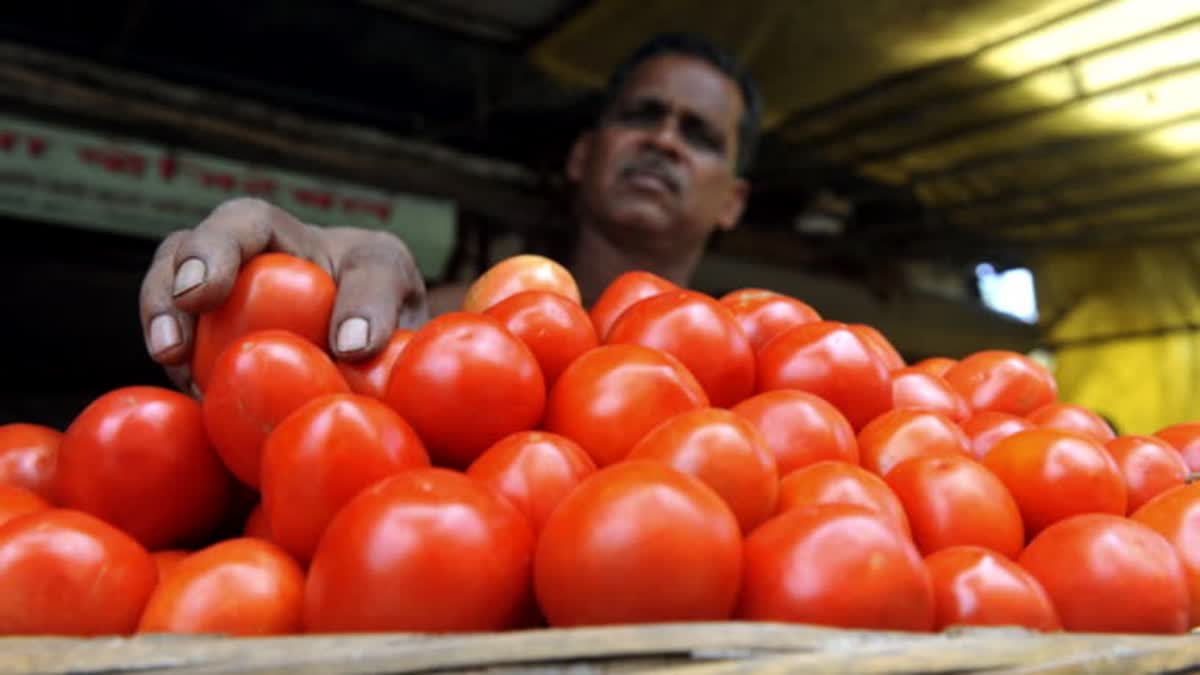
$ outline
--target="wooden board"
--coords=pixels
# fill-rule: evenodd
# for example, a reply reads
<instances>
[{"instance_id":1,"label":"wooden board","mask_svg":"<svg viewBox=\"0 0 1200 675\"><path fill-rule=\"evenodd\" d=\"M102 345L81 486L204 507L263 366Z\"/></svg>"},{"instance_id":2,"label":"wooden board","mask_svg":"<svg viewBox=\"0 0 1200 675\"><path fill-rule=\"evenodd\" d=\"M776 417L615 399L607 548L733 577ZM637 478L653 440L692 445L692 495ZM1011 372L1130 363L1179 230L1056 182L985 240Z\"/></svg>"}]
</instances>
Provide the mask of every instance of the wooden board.
<instances>
[{"instance_id":1,"label":"wooden board","mask_svg":"<svg viewBox=\"0 0 1200 675\"><path fill-rule=\"evenodd\" d=\"M723 675L737 673L1050 673L1087 672L1123 674L1200 671L1200 636L1161 636L1061 634L1044 635L1015 629L971 629L932 634L842 630L766 623L697 623L523 631L482 635L434 636L399 634L298 636L260 639L201 636L140 636L132 638L0 638L0 673L100 673L123 672L184 674L215 673L600 673L651 672L675 675Z\"/></svg>"}]
</instances>

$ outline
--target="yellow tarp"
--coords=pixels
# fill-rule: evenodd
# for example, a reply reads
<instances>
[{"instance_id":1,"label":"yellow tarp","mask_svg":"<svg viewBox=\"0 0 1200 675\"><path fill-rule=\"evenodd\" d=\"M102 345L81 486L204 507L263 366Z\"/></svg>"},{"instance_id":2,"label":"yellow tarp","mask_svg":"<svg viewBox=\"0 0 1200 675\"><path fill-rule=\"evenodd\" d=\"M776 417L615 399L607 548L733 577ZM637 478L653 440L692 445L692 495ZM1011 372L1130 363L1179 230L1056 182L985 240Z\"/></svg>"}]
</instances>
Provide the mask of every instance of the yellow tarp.
<instances>
[{"instance_id":1,"label":"yellow tarp","mask_svg":"<svg viewBox=\"0 0 1200 675\"><path fill-rule=\"evenodd\" d=\"M1129 250L1110 249L1041 255L1035 267L1041 313L1048 325L1047 339L1064 345L1055 351L1056 374L1062 399L1095 409L1113 419L1122 433L1150 433L1175 422L1200 420L1200 334L1188 328L1200 322L1200 243ZM1074 346L1070 342L1097 336L1119 336L1111 340Z\"/></svg>"}]
</instances>

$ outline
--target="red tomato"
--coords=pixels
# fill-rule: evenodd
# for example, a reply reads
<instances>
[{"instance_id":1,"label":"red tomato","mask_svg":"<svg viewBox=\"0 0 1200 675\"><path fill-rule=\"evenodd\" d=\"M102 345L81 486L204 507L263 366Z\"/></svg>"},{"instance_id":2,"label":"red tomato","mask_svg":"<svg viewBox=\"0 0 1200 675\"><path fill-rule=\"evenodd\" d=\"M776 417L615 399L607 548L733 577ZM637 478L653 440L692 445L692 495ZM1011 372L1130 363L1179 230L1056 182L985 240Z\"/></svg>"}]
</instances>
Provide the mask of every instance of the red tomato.
<instances>
[{"instance_id":1,"label":"red tomato","mask_svg":"<svg viewBox=\"0 0 1200 675\"><path fill-rule=\"evenodd\" d=\"M275 426L294 411L312 399L328 394L347 392L349 388L329 356L309 342L289 332L272 330L251 333L236 339L214 364L211 381L203 399L204 425L215 449L231 472L245 484L255 488L260 487L261 447Z\"/></svg>"},{"instance_id":2,"label":"red tomato","mask_svg":"<svg viewBox=\"0 0 1200 675\"><path fill-rule=\"evenodd\" d=\"M639 301L661 293L680 289L677 285L663 278L648 272L640 271L630 271L622 274L608 285L592 307L589 314L597 335L601 342L605 340L612 326L625 310Z\"/></svg>"},{"instance_id":3,"label":"red tomato","mask_svg":"<svg viewBox=\"0 0 1200 675\"><path fill-rule=\"evenodd\" d=\"M230 476L211 447L204 428L200 404L185 394L157 387L139 386L116 389L95 399L70 425L60 445L56 485L57 502L64 507L88 512L125 531L149 549L168 548L209 534L219 523L232 496Z\"/></svg>"},{"instance_id":4,"label":"red tomato","mask_svg":"<svg viewBox=\"0 0 1200 675\"><path fill-rule=\"evenodd\" d=\"M865 508L878 514L906 536L911 537L910 525L903 506L896 495L883 479L858 466L839 461L826 460L815 463L793 472L780 481L777 514L791 509L820 504L850 504Z\"/></svg>"},{"instance_id":5,"label":"red tomato","mask_svg":"<svg viewBox=\"0 0 1200 675\"><path fill-rule=\"evenodd\" d=\"M951 546L968 545L982 546L1014 559L1025 544L1023 525L1018 505L1002 482L985 468L967 457L948 455L914 457L898 464L886 475L886 481L904 506L918 548L925 556Z\"/></svg>"},{"instance_id":6,"label":"red tomato","mask_svg":"<svg viewBox=\"0 0 1200 675\"><path fill-rule=\"evenodd\" d=\"M543 256L524 254L508 258L494 265L469 287L464 300L462 311L472 313L482 312L521 292L537 290L555 293L578 305L581 301L578 286L569 271L557 262Z\"/></svg>"},{"instance_id":7,"label":"red tomato","mask_svg":"<svg viewBox=\"0 0 1200 675\"><path fill-rule=\"evenodd\" d=\"M56 471L58 450L63 434L55 429L39 425L19 423L0 425L0 485L11 485L25 488L48 500L53 500L53 484Z\"/></svg>"},{"instance_id":8,"label":"red tomato","mask_svg":"<svg viewBox=\"0 0 1200 675\"><path fill-rule=\"evenodd\" d=\"M305 593L304 624L310 632L414 631L418 632L493 631L511 627L526 610L530 601L530 576L533 536L526 518L507 501L465 475L443 468L413 469L378 482L356 496L330 522L310 566Z\"/></svg>"},{"instance_id":9,"label":"red tomato","mask_svg":"<svg viewBox=\"0 0 1200 675\"><path fill-rule=\"evenodd\" d=\"M965 456L969 454L967 438L958 426L945 417L931 412L908 409L896 409L878 417L860 431L858 441L862 466L884 477L900 462L914 457L940 455Z\"/></svg>"},{"instance_id":10,"label":"red tomato","mask_svg":"<svg viewBox=\"0 0 1200 675\"><path fill-rule=\"evenodd\" d=\"M729 293L720 298L720 302L730 309L751 344L752 349L756 352L765 344L777 335L794 326L820 321L821 317L816 310L804 302L776 292L754 288L744 288Z\"/></svg>"},{"instance_id":11,"label":"red tomato","mask_svg":"<svg viewBox=\"0 0 1200 675\"><path fill-rule=\"evenodd\" d=\"M581 482L597 470L595 464L589 455L576 443L562 436L546 432L519 432L500 440L474 461L465 473L507 499L529 519L535 534L540 532L549 516L559 502Z\"/></svg>"},{"instance_id":12,"label":"red tomato","mask_svg":"<svg viewBox=\"0 0 1200 675\"><path fill-rule=\"evenodd\" d=\"M133 539L114 527L88 514L68 509L51 509L18 517L0 526L0 635L66 635L85 636L133 633L147 599L157 583L157 569L149 553Z\"/></svg>"},{"instance_id":13,"label":"red tomato","mask_svg":"<svg viewBox=\"0 0 1200 675\"><path fill-rule=\"evenodd\" d=\"M420 439L405 420L381 402L371 398L352 394L332 394L312 400L280 422L263 445L261 476L262 505L272 540L302 563L309 561L327 524L348 501L371 484L402 471L430 466L429 457Z\"/></svg>"},{"instance_id":14,"label":"red tomato","mask_svg":"<svg viewBox=\"0 0 1200 675\"><path fill-rule=\"evenodd\" d=\"M971 354L946 371L944 377L948 383L964 397L974 411L989 410L1023 416L1055 400L1057 396L1057 385L1051 373L1039 363L1023 355L1011 351L991 350Z\"/></svg>"},{"instance_id":15,"label":"red tomato","mask_svg":"<svg viewBox=\"0 0 1200 675\"><path fill-rule=\"evenodd\" d=\"M942 378L912 367L895 370L892 374L892 407L915 409L938 413L957 423L961 423L970 417L972 412L965 400Z\"/></svg>"},{"instance_id":16,"label":"red tomato","mask_svg":"<svg viewBox=\"0 0 1200 675\"><path fill-rule=\"evenodd\" d=\"M729 619L734 609L741 571L741 539L736 518L719 496L699 480L654 461L630 461L596 472L565 498L548 518L538 543L535 558L535 590L542 609L551 626L558 626Z\"/></svg>"},{"instance_id":17,"label":"red tomato","mask_svg":"<svg viewBox=\"0 0 1200 675\"><path fill-rule=\"evenodd\" d=\"M781 389L798 389L822 397L840 410L857 431L891 406L890 376L885 365L878 357L874 348L868 345L845 324L824 321L801 325L783 332L768 343L758 353L757 387L759 392Z\"/></svg>"},{"instance_id":18,"label":"red tomato","mask_svg":"<svg viewBox=\"0 0 1200 675\"><path fill-rule=\"evenodd\" d=\"M1191 472L1200 471L1200 422L1190 422L1173 425L1157 431L1153 435L1167 442L1177 449L1182 455Z\"/></svg>"},{"instance_id":19,"label":"red tomato","mask_svg":"<svg viewBox=\"0 0 1200 675\"><path fill-rule=\"evenodd\" d=\"M562 435L578 443L601 468L623 459L642 436L663 421L684 411L707 407L709 402L703 389L692 374L676 359L668 354L638 345L611 345L599 347L579 357L562 374L549 394L544 425L546 430Z\"/></svg>"},{"instance_id":20,"label":"red tomato","mask_svg":"<svg viewBox=\"0 0 1200 675\"><path fill-rule=\"evenodd\" d=\"M857 464L859 460L857 442L853 429L840 411L816 395L794 390L777 390L756 395L743 401L732 408L733 412L750 422L759 433L774 456L779 477L783 477L798 469L823 460L836 460Z\"/></svg>"},{"instance_id":21,"label":"red tomato","mask_svg":"<svg viewBox=\"0 0 1200 675\"><path fill-rule=\"evenodd\" d=\"M1111 440L1104 446L1118 465L1127 490L1127 513L1132 513L1158 494L1184 483L1188 475L1188 469L1181 455L1165 441L1152 436L1124 435Z\"/></svg>"},{"instance_id":22,"label":"red tomato","mask_svg":"<svg viewBox=\"0 0 1200 675\"><path fill-rule=\"evenodd\" d=\"M983 458L982 463L1004 483L1017 502L1022 514L1027 536L1031 537L1055 522L1074 515L1093 512L1126 515L1127 495L1119 467L1101 445L1086 436L1049 429L1035 429L1016 434L1001 441Z\"/></svg>"},{"instance_id":23,"label":"red tomato","mask_svg":"<svg viewBox=\"0 0 1200 675\"><path fill-rule=\"evenodd\" d=\"M982 459L1001 440L1022 431L1033 429L1034 425L1024 418L1006 413L990 411L982 411L975 414L959 425L969 439L971 452L976 459Z\"/></svg>"},{"instance_id":24,"label":"red tomato","mask_svg":"<svg viewBox=\"0 0 1200 675\"><path fill-rule=\"evenodd\" d=\"M544 378L534 354L496 320L486 315L460 312L443 315L428 323L416 333L395 364L389 383L387 402L416 429L436 464L464 469L491 445L509 434L534 428L542 418L546 400Z\"/></svg>"},{"instance_id":25,"label":"red tomato","mask_svg":"<svg viewBox=\"0 0 1200 675\"><path fill-rule=\"evenodd\" d=\"M715 491L730 506L744 534L774 514L778 492L778 474L773 456L762 438L751 424L731 411L713 408L682 412L660 424L644 436L627 456L628 460L643 459L663 461L675 469L699 479Z\"/></svg>"},{"instance_id":26,"label":"red tomato","mask_svg":"<svg viewBox=\"0 0 1200 675\"><path fill-rule=\"evenodd\" d=\"M606 339L606 344L638 344L672 354L692 373L704 388L712 405L719 407L732 406L753 393L755 372L754 354L745 335L729 310L712 298L696 292L681 290L666 292L641 301L628 308L613 325Z\"/></svg>"},{"instance_id":27,"label":"red tomato","mask_svg":"<svg viewBox=\"0 0 1200 675\"><path fill-rule=\"evenodd\" d=\"M955 626L1019 626L1038 631L1059 631L1061 627L1057 614L1049 597L1041 585L1029 572L997 552L978 546L955 546L940 550L924 559L932 580L937 614L936 631Z\"/></svg>"},{"instance_id":28,"label":"red tomato","mask_svg":"<svg viewBox=\"0 0 1200 675\"><path fill-rule=\"evenodd\" d=\"M0 484L0 525L22 515L39 512L51 508L51 504L39 495L25 488L13 485Z\"/></svg>"},{"instance_id":29,"label":"red tomato","mask_svg":"<svg viewBox=\"0 0 1200 675\"><path fill-rule=\"evenodd\" d=\"M945 357L930 357L913 364L911 368L944 378L946 372L958 362L957 360Z\"/></svg>"},{"instance_id":30,"label":"red tomato","mask_svg":"<svg viewBox=\"0 0 1200 675\"><path fill-rule=\"evenodd\" d=\"M1200 626L1200 482L1171 489L1155 497L1132 514L1132 519L1156 531L1170 542L1181 560L1188 581L1190 605L1188 626Z\"/></svg>"},{"instance_id":31,"label":"red tomato","mask_svg":"<svg viewBox=\"0 0 1200 675\"><path fill-rule=\"evenodd\" d=\"M191 554L189 551L180 549L170 549L151 553L151 557L155 564L157 571L158 582L160 585L167 576L175 570L179 563Z\"/></svg>"},{"instance_id":32,"label":"red tomato","mask_svg":"<svg viewBox=\"0 0 1200 675\"><path fill-rule=\"evenodd\" d=\"M488 309L485 313L500 322L505 328L528 346L537 360L545 379L547 389L551 387L561 373L576 357L600 344L588 314L579 304L555 293L544 291L526 291L512 296Z\"/></svg>"},{"instance_id":33,"label":"red tomato","mask_svg":"<svg viewBox=\"0 0 1200 675\"><path fill-rule=\"evenodd\" d=\"M347 384L351 392L377 399L384 399L386 395L388 379L396 361L414 333L410 330L396 329L384 349L371 358L354 362L338 361L336 365Z\"/></svg>"},{"instance_id":34,"label":"red tomato","mask_svg":"<svg viewBox=\"0 0 1200 675\"><path fill-rule=\"evenodd\" d=\"M251 332L275 329L292 332L321 349L325 349L336 292L335 283L328 273L314 263L282 253L264 253L253 258L241 268L227 298L220 308L197 318L191 368L193 381L202 390L206 392L215 362L234 340Z\"/></svg>"},{"instance_id":35,"label":"red tomato","mask_svg":"<svg viewBox=\"0 0 1200 675\"><path fill-rule=\"evenodd\" d=\"M823 504L788 510L762 525L745 540L743 583L737 617L754 621L781 621L866 629L927 631L933 628L935 613L930 577L914 544L876 513L851 504Z\"/></svg>"},{"instance_id":36,"label":"red tomato","mask_svg":"<svg viewBox=\"0 0 1200 675\"><path fill-rule=\"evenodd\" d=\"M1086 435L1103 444L1113 439L1115 434L1107 422L1096 413L1082 406L1060 402L1053 402L1039 408L1030 413L1026 418L1036 427L1054 429Z\"/></svg>"},{"instance_id":37,"label":"red tomato","mask_svg":"<svg viewBox=\"0 0 1200 675\"><path fill-rule=\"evenodd\" d=\"M1164 537L1141 523L1111 514L1090 513L1071 517L1053 524L1036 536L1017 561L1040 582L1054 603L1064 628L1069 631L1127 633L1182 633L1188 629L1189 601L1187 582L1178 554Z\"/></svg>"},{"instance_id":38,"label":"red tomato","mask_svg":"<svg viewBox=\"0 0 1200 675\"><path fill-rule=\"evenodd\" d=\"M243 527L242 536L262 539L270 541L273 539L270 529L270 525L266 517L265 511L260 503L254 507L245 522Z\"/></svg>"},{"instance_id":39,"label":"red tomato","mask_svg":"<svg viewBox=\"0 0 1200 675\"><path fill-rule=\"evenodd\" d=\"M186 557L159 584L150 597L138 626L139 633L212 633L236 636L258 636L300 633L305 574L298 564L276 545L260 539L238 538L223 541Z\"/></svg>"},{"instance_id":40,"label":"red tomato","mask_svg":"<svg viewBox=\"0 0 1200 675\"><path fill-rule=\"evenodd\" d=\"M890 373L904 368L906 364L900 354L885 336L872 326L861 324L849 324L849 329L861 339L863 343L872 351Z\"/></svg>"}]
</instances>

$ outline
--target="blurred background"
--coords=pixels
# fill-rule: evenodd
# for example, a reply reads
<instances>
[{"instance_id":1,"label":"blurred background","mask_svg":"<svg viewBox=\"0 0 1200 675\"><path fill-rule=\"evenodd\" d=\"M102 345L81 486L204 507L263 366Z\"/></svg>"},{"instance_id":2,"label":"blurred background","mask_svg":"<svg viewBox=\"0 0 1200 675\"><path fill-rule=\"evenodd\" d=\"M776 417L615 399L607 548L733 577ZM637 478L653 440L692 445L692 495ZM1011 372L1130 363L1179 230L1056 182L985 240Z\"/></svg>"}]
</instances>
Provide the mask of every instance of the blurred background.
<instances>
[{"instance_id":1,"label":"blurred background","mask_svg":"<svg viewBox=\"0 0 1200 675\"><path fill-rule=\"evenodd\" d=\"M0 423L19 420L64 427L90 399L118 385L167 382L145 353L137 317L138 286L158 240L171 230L196 224L219 201L242 194L263 196L310 222L388 228L409 242L429 282L468 279L502 257L540 246L564 226L561 167L568 146L594 108L597 89L623 55L656 31L700 31L738 55L758 78L767 102L767 131L752 173L752 203L740 227L713 240L695 284L711 294L754 285L788 293L812 304L828 319L876 325L911 360L1011 348L1053 366L1063 398L1106 414L1122 433L1143 433L1200 416L1200 339L1196 296L1200 283L1200 0L743 0L733 3L674 0L394 0L187 2L6 2L0 26Z\"/></svg>"}]
</instances>

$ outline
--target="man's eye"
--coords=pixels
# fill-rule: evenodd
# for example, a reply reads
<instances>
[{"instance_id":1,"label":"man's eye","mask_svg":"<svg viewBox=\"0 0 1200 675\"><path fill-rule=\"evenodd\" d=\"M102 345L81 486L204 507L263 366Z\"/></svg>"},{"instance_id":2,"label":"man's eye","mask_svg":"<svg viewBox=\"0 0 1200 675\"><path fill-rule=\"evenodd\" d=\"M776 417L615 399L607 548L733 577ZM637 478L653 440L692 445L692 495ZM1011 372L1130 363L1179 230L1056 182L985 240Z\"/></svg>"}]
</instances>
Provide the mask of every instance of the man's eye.
<instances>
[{"instance_id":1,"label":"man's eye","mask_svg":"<svg viewBox=\"0 0 1200 675\"><path fill-rule=\"evenodd\" d=\"M719 152L723 150L723 142L714 134L709 131L701 125L687 125L684 130L684 135L691 144L701 147L707 150Z\"/></svg>"}]
</instances>

